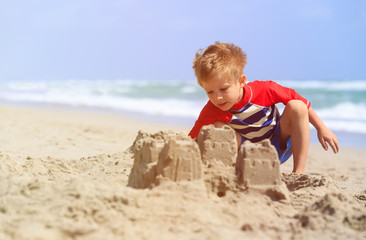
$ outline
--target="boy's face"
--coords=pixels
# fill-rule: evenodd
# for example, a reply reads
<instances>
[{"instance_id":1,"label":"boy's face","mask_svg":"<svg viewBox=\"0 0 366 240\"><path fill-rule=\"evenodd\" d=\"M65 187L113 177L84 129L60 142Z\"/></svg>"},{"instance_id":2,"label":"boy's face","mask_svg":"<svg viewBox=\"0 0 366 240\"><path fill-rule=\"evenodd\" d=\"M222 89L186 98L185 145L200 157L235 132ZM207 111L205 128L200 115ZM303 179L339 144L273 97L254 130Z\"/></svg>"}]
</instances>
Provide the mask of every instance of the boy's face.
<instances>
[{"instance_id":1,"label":"boy's face","mask_svg":"<svg viewBox=\"0 0 366 240\"><path fill-rule=\"evenodd\" d=\"M217 107L223 111L229 110L236 102L240 101L243 97L243 87L246 81L246 77L243 75L235 81L231 81L219 75L218 75L209 79L207 82L203 82L202 85L210 101Z\"/></svg>"}]
</instances>

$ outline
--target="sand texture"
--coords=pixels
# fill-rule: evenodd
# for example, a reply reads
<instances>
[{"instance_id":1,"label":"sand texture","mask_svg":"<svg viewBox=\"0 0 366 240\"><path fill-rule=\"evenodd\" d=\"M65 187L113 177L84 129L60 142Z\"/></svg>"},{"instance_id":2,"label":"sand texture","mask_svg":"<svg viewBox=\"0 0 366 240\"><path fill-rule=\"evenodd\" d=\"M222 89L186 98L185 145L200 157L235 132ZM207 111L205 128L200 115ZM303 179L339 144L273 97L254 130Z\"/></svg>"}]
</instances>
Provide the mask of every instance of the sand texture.
<instances>
[{"instance_id":1,"label":"sand texture","mask_svg":"<svg viewBox=\"0 0 366 240\"><path fill-rule=\"evenodd\" d=\"M246 144L238 151L235 146L235 136L230 128L216 129L209 126L204 128L196 142L187 136L188 128L149 123L142 119L136 119L114 115L73 111L37 109L1 106L0 130L0 239L207 239L366 239L366 150L341 147L339 155L324 151L317 145L311 145L306 175L290 174L292 167L291 158L287 163L279 165L273 147L266 141L256 144Z\"/></svg>"}]
</instances>

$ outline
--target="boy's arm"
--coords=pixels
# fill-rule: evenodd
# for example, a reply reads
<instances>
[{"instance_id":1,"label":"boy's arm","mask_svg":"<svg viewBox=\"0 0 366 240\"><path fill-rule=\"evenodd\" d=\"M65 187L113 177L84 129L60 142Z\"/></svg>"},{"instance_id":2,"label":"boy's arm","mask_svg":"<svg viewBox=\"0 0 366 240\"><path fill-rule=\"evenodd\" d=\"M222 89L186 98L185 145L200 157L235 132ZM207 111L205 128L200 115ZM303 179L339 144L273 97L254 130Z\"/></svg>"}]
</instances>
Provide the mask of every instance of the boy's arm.
<instances>
[{"instance_id":1,"label":"boy's arm","mask_svg":"<svg viewBox=\"0 0 366 240\"><path fill-rule=\"evenodd\" d=\"M308 113L309 111L309 120L312 125L316 128L319 141L324 149L328 151L328 147L327 143L330 145L333 150L334 153L337 153L339 151L339 147L337 138L333 132L329 129L327 128L323 122L311 107L310 107Z\"/></svg>"},{"instance_id":2,"label":"boy's arm","mask_svg":"<svg viewBox=\"0 0 366 240\"><path fill-rule=\"evenodd\" d=\"M232 116L232 115L229 111L225 111L225 112L214 106L209 100L202 110L197 121L196 121L194 126L191 130L188 135L192 137L191 138L195 139L198 135L202 127L202 126L207 125L213 124L214 122L219 121L227 123L231 120Z\"/></svg>"}]
</instances>

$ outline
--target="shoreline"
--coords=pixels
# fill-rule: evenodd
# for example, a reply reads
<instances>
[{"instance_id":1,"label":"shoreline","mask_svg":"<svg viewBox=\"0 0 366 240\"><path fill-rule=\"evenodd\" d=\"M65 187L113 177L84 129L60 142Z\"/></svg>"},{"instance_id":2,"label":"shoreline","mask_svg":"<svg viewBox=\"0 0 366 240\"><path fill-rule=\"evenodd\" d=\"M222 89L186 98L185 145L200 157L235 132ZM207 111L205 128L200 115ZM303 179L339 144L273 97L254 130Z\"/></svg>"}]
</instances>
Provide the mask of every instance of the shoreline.
<instances>
[{"instance_id":1,"label":"shoreline","mask_svg":"<svg viewBox=\"0 0 366 240\"><path fill-rule=\"evenodd\" d=\"M143 114L132 112L122 111L113 109L99 108L92 108L77 106L60 105L50 104L15 103L7 103L1 102L0 106L5 106L17 108L48 110L50 111L57 110L75 112L82 112L100 114L112 115L134 119L143 122L142 119L147 119L145 120L150 122L145 124L163 125L173 126L177 128L184 129L188 132L194 125L196 119L189 117L158 116L154 115ZM341 131L331 131L337 136L339 143L340 147L354 148L358 149L362 149L366 150L366 141L363 140L366 139L366 134L362 133L357 133ZM320 144L317 137L316 130L311 125L310 130L310 144Z\"/></svg>"},{"instance_id":2,"label":"shoreline","mask_svg":"<svg viewBox=\"0 0 366 240\"><path fill-rule=\"evenodd\" d=\"M143 122L142 118L150 122L145 124L163 125L162 126L166 125L179 128L184 129L189 132L194 125L196 118L186 117L162 116L143 114L140 113L123 111L112 109L101 108L63 105L47 104L19 103L0 102L0 106L5 106L17 108L48 110L50 111L57 110L75 112L80 112L111 115L133 119ZM358 133L341 131L337 131L332 130L337 137L339 142L340 147L346 147L366 150L366 134L362 133ZM311 125L310 132L310 144L319 144L317 137L316 131Z\"/></svg>"}]
</instances>

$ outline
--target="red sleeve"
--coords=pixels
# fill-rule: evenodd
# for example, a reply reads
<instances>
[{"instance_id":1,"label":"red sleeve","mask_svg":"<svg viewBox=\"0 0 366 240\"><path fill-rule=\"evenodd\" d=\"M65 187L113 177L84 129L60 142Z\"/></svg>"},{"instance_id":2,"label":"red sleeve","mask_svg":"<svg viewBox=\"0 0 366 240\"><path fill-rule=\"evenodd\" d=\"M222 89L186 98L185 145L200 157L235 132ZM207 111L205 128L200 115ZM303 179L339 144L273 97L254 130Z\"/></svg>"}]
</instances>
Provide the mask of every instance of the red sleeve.
<instances>
[{"instance_id":1,"label":"red sleeve","mask_svg":"<svg viewBox=\"0 0 366 240\"><path fill-rule=\"evenodd\" d=\"M228 123L231 119L232 118L232 114L228 111L223 111L218 108L214 106L209 100L202 110L199 116L197 121L195 123L194 127L193 127L188 135L192 138L197 138L198 135L200 131L203 126L212 124L217 121L220 121Z\"/></svg>"},{"instance_id":2,"label":"red sleeve","mask_svg":"<svg viewBox=\"0 0 366 240\"><path fill-rule=\"evenodd\" d=\"M287 104L291 100L300 100L304 102L309 109L311 104L308 100L304 98L300 95L294 90L290 88L284 87L272 81L254 81L251 86L255 90L253 94L253 102L260 105L265 106L269 106L273 104L280 103Z\"/></svg>"},{"instance_id":3,"label":"red sleeve","mask_svg":"<svg viewBox=\"0 0 366 240\"><path fill-rule=\"evenodd\" d=\"M277 102L281 102L286 105L290 100L299 100L303 101L306 105L309 110L311 104L308 100L304 98L300 95L293 89L285 87L282 86L272 81L268 81L270 86L270 91L273 99Z\"/></svg>"}]
</instances>

